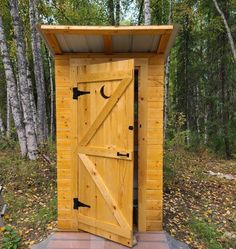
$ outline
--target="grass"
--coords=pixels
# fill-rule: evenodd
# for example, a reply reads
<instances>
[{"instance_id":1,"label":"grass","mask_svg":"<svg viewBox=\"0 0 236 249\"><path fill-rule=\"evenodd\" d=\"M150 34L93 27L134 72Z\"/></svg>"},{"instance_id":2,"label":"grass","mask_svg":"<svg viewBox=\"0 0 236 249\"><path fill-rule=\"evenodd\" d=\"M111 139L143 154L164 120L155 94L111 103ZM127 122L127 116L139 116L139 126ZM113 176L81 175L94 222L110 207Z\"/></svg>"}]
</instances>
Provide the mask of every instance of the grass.
<instances>
[{"instance_id":1,"label":"grass","mask_svg":"<svg viewBox=\"0 0 236 249\"><path fill-rule=\"evenodd\" d=\"M11 228L13 232L9 232L4 235L9 237L16 232L21 237L21 244L19 248L25 249L43 238L55 227L57 213L56 205L57 201L56 196L56 181L55 150L53 146L49 148L48 147L41 150L39 158L37 161L31 161L21 158L17 149L2 150L0 153L0 165L1 171L0 178L0 182L4 187L4 201L8 206L5 222L6 227ZM52 161L50 162L45 161L42 155L46 155Z\"/></svg>"},{"instance_id":2,"label":"grass","mask_svg":"<svg viewBox=\"0 0 236 249\"><path fill-rule=\"evenodd\" d=\"M218 232L215 226L204 221L199 219L194 218L189 221L189 225L190 229L194 232L195 236L195 238L200 240L203 241L208 249L224 249L224 247L217 241L222 237L222 233Z\"/></svg>"},{"instance_id":3,"label":"grass","mask_svg":"<svg viewBox=\"0 0 236 249\"><path fill-rule=\"evenodd\" d=\"M228 161L218 157L210 153L202 151L198 153L179 149L170 149L165 151L164 166L164 227L173 237L186 243L192 248L197 249L236 249L236 226L235 197L236 196L235 181L231 181L215 177L209 176L208 171L220 172L222 173L236 175L235 160Z\"/></svg>"},{"instance_id":4,"label":"grass","mask_svg":"<svg viewBox=\"0 0 236 249\"><path fill-rule=\"evenodd\" d=\"M45 207L42 207L37 210L36 211L32 219L32 225L47 227L48 224L52 221L56 220L57 216L57 199L56 197L52 197L54 198L48 202Z\"/></svg>"}]
</instances>

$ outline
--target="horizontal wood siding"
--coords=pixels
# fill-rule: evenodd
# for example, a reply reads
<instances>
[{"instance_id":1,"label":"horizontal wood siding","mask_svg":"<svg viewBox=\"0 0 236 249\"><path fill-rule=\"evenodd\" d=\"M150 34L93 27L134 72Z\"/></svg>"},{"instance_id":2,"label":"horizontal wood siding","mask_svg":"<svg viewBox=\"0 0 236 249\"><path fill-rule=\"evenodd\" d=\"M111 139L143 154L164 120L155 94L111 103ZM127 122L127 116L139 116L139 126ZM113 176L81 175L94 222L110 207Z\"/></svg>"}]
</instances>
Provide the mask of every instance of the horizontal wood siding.
<instances>
[{"instance_id":1,"label":"horizontal wood siding","mask_svg":"<svg viewBox=\"0 0 236 249\"><path fill-rule=\"evenodd\" d=\"M67 230L72 230L72 189L71 153L71 114L72 104L70 80L70 67L68 58L60 57L55 57L55 70L56 92L56 124L57 132L56 130L57 144L57 172L58 208L58 229Z\"/></svg>"},{"instance_id":2,"label":"horizontal wood siding","mask_svg":"<svg viewBox=\"0 0 236 249\"><path fill-rule=\"evenodd\" d=\"M146 189L146 207L145 211L146 219L146 231L157 231L162 230L163 210L163 203L162 199L163 191L163 113L164 71L164 60L161 56L157 56L148 59L148 64L147 97L147 127L146 142L147 156Z\"/></svg>"}]
</instances>

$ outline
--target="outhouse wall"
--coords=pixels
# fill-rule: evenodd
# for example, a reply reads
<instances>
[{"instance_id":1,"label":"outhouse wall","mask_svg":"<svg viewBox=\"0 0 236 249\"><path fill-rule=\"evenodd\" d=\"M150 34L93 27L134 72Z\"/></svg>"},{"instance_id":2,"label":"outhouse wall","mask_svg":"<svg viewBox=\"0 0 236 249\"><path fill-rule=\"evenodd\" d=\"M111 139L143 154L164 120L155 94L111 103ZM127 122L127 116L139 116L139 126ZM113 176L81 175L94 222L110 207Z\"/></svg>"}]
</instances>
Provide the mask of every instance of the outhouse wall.
<instances>
[{"instance_id":1,"label":"outhouse wall","mask_svg":"<svg viewBox=\"0 0 236 249\"><path fill-rule=\"evenodd\" d=\"M139 190L138 199L138 227L139 231L155 231L162 230L163 194L163 112L164 58L162 55L144 54L142 56L133 54L108 55L76 54L70 55L55 55L55 62L56 100L56 109L57 163L58 189L58 229L65 230L77 230L77 210L73 210L73 200L76 196L76 186L75 169L77 165L75 158L77 156L76 149L77 140L75 130L76 130L73 112L75 112L77 107L77 101L72 99L72 89L75 83L70 76L72 69L70 65L83 64L112 61L127 58L135 58L135 65L139 70L139 137L138 186Z\"/></svg>"}]
</instances>

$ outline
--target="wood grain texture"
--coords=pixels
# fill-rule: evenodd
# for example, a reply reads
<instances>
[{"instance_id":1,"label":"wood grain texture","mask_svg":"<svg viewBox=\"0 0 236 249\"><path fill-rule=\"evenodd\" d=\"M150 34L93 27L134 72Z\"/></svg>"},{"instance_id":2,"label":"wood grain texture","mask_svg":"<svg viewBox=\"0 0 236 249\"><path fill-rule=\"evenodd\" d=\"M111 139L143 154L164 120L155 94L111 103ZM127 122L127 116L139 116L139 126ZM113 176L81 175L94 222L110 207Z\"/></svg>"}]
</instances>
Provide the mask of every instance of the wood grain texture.
<instances>
[{"instance_id":1,"label":"wood grain texture","mask_svg":"<svg viewBox=\"0 0 236 249\"><path fill-rule=\"evenodd\" d=\"M79 79L74 76L80 73L82 78L84 65L91 65L89 73L94 75L101 69L98 65L110 61L124 61L124 58L117 58L117 56L101 56L94 58L83 56L79 58L75 56L56 56L55 67L56 82L57 148L58 186L58 228L65 230L77 230L79 225L81 229L127 244L127 239L121 236L121 230L116 234L103 229L99 230L91 228L91 220L83 223L78 223L76 219L77 213L72 208L71 198L81 195L82 200L92 203L95 207L99 206L105 210L100 214L100 218L107 222L112 219L112 215L107 212L107 204L102 198L101 194L96 190L96 185L89 181L82 190L83 194L79 194L77 187L79 181L85 182L83 178L79 174L75 166L78 162L78 143L88 130L89 124L96 119L97 115L102 109L104 103L99 93L95 93L96 89L96 84L91 85L91 89L94 93L95 100L90 103L81 98L84 107L91 110L94 110L93 114L82 116L78 114L78 110L77 101L72 101L72 87L77 86ZM135 66L140 69L139 90L139 195L139 215L138 219L139 231L149 231L160 230L162 227L162 215L163 203L162 199L163 177L163 93L164 67L164 57L156 55L148 58L139 58L135 59ZM127 111L122 107L124 103L134 96L127 94L115 107L118 119L108 115L105 123L100 126L101 132L97 133L93 138L93 142L87 142L96 149L100 143L107 144L111 151L115 151L113 141L117 143L120 148L127 147L124 151L129 151L130 145L127 140L126 135L117 127L117 120L124 122L124 117L123 112ZM123 181L124 174L114 178L112 175L112 169L119 166L118 159L109 158L105 159L98 156L98 152L90 152L89 158L97 165L99 172L106 182L112 179L114 183L107 186L114 196L114 199L119 200L119 196L120 192L116 193L115 185ZM114 79L106 90L107 94L114 92L120 81ZM106 132L113 128L119 133L106 136ZM123 67L118 64L116 66L116 70L127 70L130 66ZM85 177L85 179L89 179L89 174L85 168L81 172ZM108 65L104 68L108 73L115 69ZM82 90L86 90L85 83L79 83ZM107 168L111 168L111 173L105 177ZM120 167L124 167L127 160L123 160ZM89 195L97 196L96 199L85 197ZM91 211L92 217L96 217L96 212ZM81 215L86 214L87 210L82 210ZM78 129L82 129L81 133L78 137ZM127 126L133 120L128 119ZM114 160L111 167L111 162L108 160ZM95 105L96 101L99 105Z\"/></svg>"},{"instance_id":2,"label":"wood grain texture","mask_svg":"<svg viewBox=\"0 0 236 249\"><path fill-rule=\"evenodd\" d=\"M73 229L72 218L72 193L71 189L72 179L71 154L71 136L70 132L71 128L71 113L70 82L70 70L69 59L65 59L59 60L55 60L55 71L56 93L56 123L57 131L56 129L57 141L57 176L58 206L58 229L69 230Z\"/></svg>"},{"instance_id":3,"label":"wood grain texture","mask_svg":"<svg viewBox=\"0 0 236 249\"><path fill-rule=\"evenodd\" d=\"M81 201L90 205L90 208L82 208L78 210L78 228L113 240L131 247L133 242L132 222L133 200L133 132L128 129L129 125L133 125L133 94L133 73L134 65L133 60L119 60L116 62L111 62L103 63L95 58L91 60L71 59L71 66L74 70L76 77L73 81L77 83L79 90L88 91L91 93L78 99L77 121L78 125L78 147L76 148L79 158L77 167L78 169L77 175L78 195ZM100 92L101 86L105 86L105 93L111 97L107 99L103 98ZM128 156L118 156L117 151ZM119 72L124 72L121 78Z\"/></svg>"},{"instance_id":4,"label":"wood grain texture","mask_svg":"<svg viewBox=\"0 0 236 249\"><path fill-rule=\"evenodd\" d=\"M146 186L146 231L157 231L162 230L162 224L163 216L162 218L163 208L162 196L163 182L163 114L163 108L164 74L164 61L160 55L155 58L153 57L149 59L148 72L147 97L147 135L146 139L147 151L147 169ZM165 42L168 37L162 34L162 38L158 49L158 53L161 53L164 48Z\"/></svg>"}]
</instances>

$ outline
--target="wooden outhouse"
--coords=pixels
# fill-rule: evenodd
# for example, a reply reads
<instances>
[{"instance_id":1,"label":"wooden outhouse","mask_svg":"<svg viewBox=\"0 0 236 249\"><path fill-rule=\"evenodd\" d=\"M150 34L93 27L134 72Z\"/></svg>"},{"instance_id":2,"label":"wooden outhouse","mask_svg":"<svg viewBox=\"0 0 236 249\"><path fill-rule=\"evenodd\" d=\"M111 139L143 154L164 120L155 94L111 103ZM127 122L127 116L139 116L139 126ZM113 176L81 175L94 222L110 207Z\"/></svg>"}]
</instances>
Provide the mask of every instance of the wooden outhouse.
<instances>
[{"instance_id":1,"label":"wooden outhouse","mask_svg":"<svg viewBox=\"0 0 236 249\"><path fill-rule=\"evenodd\" d=\"M131 247L135 241L133 232L140 231L155 231L162 230L163 188L163 109L164 63L178 30L174 25L162 26L125 26L121 27L101 26L68 26L40 25L38 29L55 59L56 107L57 172L58 182L58 229L74 231L83 230L109 239Z\"/></svg>"}]
</instances>

